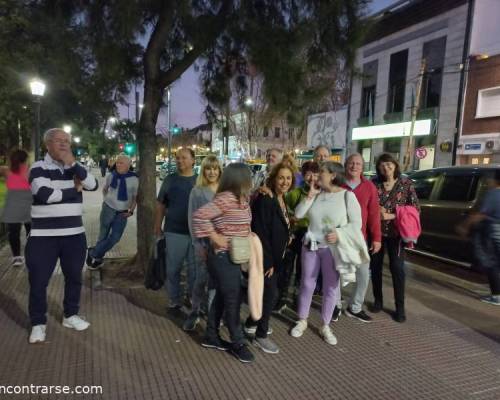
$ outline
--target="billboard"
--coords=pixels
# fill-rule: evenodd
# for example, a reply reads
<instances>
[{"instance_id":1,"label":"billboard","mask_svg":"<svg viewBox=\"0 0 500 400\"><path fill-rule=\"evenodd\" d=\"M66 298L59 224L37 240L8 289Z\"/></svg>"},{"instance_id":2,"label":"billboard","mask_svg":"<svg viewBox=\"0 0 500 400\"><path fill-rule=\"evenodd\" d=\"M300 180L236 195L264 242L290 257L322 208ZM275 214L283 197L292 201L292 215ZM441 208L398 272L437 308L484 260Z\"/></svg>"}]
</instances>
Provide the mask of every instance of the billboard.
<instances>
[{"instance_id":1,"label":"billboard","mask_svg":"<svg viewBox=\"0 0 500 400\"><path fill-rule=\"evenodd\" d=\"M308 116L307 129L307 146L310 148L314 148L319 145L323 145L331 149L345 149L346 145L347 110L347 108L339 110L316 114Z\"/></svg>"}]
</instances>

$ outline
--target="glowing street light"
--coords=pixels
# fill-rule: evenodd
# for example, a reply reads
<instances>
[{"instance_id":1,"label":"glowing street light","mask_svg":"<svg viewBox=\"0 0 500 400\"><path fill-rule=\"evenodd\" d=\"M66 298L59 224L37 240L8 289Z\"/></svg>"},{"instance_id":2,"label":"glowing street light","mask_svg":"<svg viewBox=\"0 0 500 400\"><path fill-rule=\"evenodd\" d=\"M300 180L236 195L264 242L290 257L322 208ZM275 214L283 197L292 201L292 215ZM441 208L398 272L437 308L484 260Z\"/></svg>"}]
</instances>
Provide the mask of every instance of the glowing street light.
<instances>
[{"instance_id":1,"label":"glowing street light","mask_svg":"<svg viewBox=\"0 0 500 400\"><path fill-rule=\"evenodd\" d=\"M63 131L69 134L71 134L72 129L71 125L67 125L67 124L63 126Z\"/></svg>"},{"instance_id":2,"label":"glowing street light","mask_svg":"<svg viewBox=\"0 0 500 400\"><path fill-rule=\"evenodd\" d=\"M244 102L245 106L250 107L254 104L252 103L254 103L252 98L251 97L247 97Z\"/></svg>"},{"instance_id":3,"label":"glowing street light","mask_svg":"<svg viewBox=\"0 0 500 400\"><path fill-rule=\"evenodd\" d=\"M37 161L39 156L40 140L40 109L41 99L45 92L46 86L44 82L36 78L30 81L30 89L32 94L34 98L35 108L35 129L32 133L31 144L33 148L33 153L34 161Z\"/></svg>"},{"instance_id":4,"label":"glowing street light","mask_svg":"<svg viewBox=\"0 0 500 400\"><path fill-rule=\"evenodd\" d=\"M111 117L107 120L112 124L116 123L117 120L116 117Z\"/></svg>"},{"instance_id":5,"label":"glowing street light","mask_svg":"<svg viewBox=\"0 0 500 400\"><path fill-rule=\"evenodd\" d=\"M81 138L79 137L74 137L73 139L75 143L79 144L81 140Z\"/></svg>"}]
</instances>

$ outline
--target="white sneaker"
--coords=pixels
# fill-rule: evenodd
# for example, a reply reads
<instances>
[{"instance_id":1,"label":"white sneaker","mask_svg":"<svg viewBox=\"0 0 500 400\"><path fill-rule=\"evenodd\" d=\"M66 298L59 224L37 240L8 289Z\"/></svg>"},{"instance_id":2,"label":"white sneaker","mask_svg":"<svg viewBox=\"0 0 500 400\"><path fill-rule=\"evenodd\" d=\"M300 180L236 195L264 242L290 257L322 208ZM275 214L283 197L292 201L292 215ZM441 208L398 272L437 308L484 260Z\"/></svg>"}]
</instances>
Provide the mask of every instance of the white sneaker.
<instances>
[{"instance_id":1,"label":"white sneaker","mask_svg":"<svg viewBox=\"0 0 500 400\"><path fill-rule=\"evenodd\" d=\"M40 324L42 325L36 325L32 327L31 333L29 337L29 342L30 344L41 343L45 341L46 337L46 325Z\"/></svg>"},{"instance_id":2,"label":"white sneaker","mask_svg":"<svg viewBox=\"0 0 500 400\"><path fill-rule=\"evenodd\" d=\"M14 266L20 266L24 265L24 257L20 256L17 256L12 258L12 262L11 265Z\"/></svg>"},{"instance_id":3,"label":"white sneaker","mask_svg":"<svg viewBox=\"0 0 500 400\"><path fill-rule=\"evenodd\" d=\"M329 325L323 325L321 329L320 330L320 334L327 343L331 345L336 345L337 343L337 339L335 335L333 334Z\"/></svg>"},{"instance_id":4,"label":"white sneaker","mask_svg":"<svg viewBox=\"0 0 500 400\"><path fill-rule=\"evenodd\" d=\"M291 336L297 338L301 337L307 328L307 320L303 319L300 319L296 324L294 328L291 331Z\"/></svg>"},{"instance_id":5,"label":"white sneaker","mask_svg":"<svg viewBox=\"0 0 500 400\"><path fill-rule=\"evenodd\" d=\"M74 329L78 331L82 331L87 329L90 325L90 323L86 321L79 316L78 315L74 315L68 318L63 318L63 320L62 325L67 328Z\"/></svg>"}]
</instances>

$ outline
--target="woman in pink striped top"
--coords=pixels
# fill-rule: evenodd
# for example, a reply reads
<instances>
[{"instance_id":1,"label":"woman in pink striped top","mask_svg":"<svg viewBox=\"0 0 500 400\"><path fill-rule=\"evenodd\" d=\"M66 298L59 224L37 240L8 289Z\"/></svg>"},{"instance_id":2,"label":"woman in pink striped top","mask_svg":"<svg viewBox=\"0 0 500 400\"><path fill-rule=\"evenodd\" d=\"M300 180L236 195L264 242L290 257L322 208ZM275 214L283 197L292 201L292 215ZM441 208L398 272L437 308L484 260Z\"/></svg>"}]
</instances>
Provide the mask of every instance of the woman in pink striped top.
<instances>
[{"instance_id":1,"label":"woman in pink striped top","mask_svg":"<svg viewBox=\"0 0 500 400\"><path fill-rule=\"evenodd\" d=\"M251 213L248 200L252 185L251 172L245 164L239 163L234 163L225 168L222 175L217 193L213 201L198 209L193 215L193 233L195 237L200 238L208 237L213 246L208 258L208 271L216 286L216 294L209 310L206 333L202 345L207 348L229 351L241 362L252 362L254 357L245 344L240 319L241 275L241 266L233 263L230 258L228 250L230 237L248 237L251 233ZM222 340L219 335L219 324L224 313L232 344Z\"/></svg>"}]
</instances>

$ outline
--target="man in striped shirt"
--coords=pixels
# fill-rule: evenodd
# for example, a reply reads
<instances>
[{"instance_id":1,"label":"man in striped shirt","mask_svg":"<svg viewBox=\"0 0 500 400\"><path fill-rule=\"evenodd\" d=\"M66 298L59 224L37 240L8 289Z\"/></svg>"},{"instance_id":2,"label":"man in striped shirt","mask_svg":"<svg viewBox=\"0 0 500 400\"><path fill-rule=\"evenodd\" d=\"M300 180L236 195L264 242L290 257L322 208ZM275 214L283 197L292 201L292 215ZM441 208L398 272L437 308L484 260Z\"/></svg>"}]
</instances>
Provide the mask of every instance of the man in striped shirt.
<instances>
[{"instance_id":1,"label":"man in striped shirt","mask_svg":"<svg viewBox=\"0 0 500 400\"><path fill-rule=\"evenodd\" d=\"M97 190L97 180L82 166L76 162L71 150L71 135L58 128L47 130L43 137L48 151L44 159L36 162L31 167L29 179L33 196L32 215L32 230L26 246L26 262L29 274L30 291L29 298L29 313L32 326L29 343L45 342L46 332L47 288L50 279L59 258L65 280L64 297L64 311L63 326L80 331L87 329L90 324L78 316L82 278L82 273L86 252L86 239L82 219L82 190Z\"/></svg>"}]
</instances>

